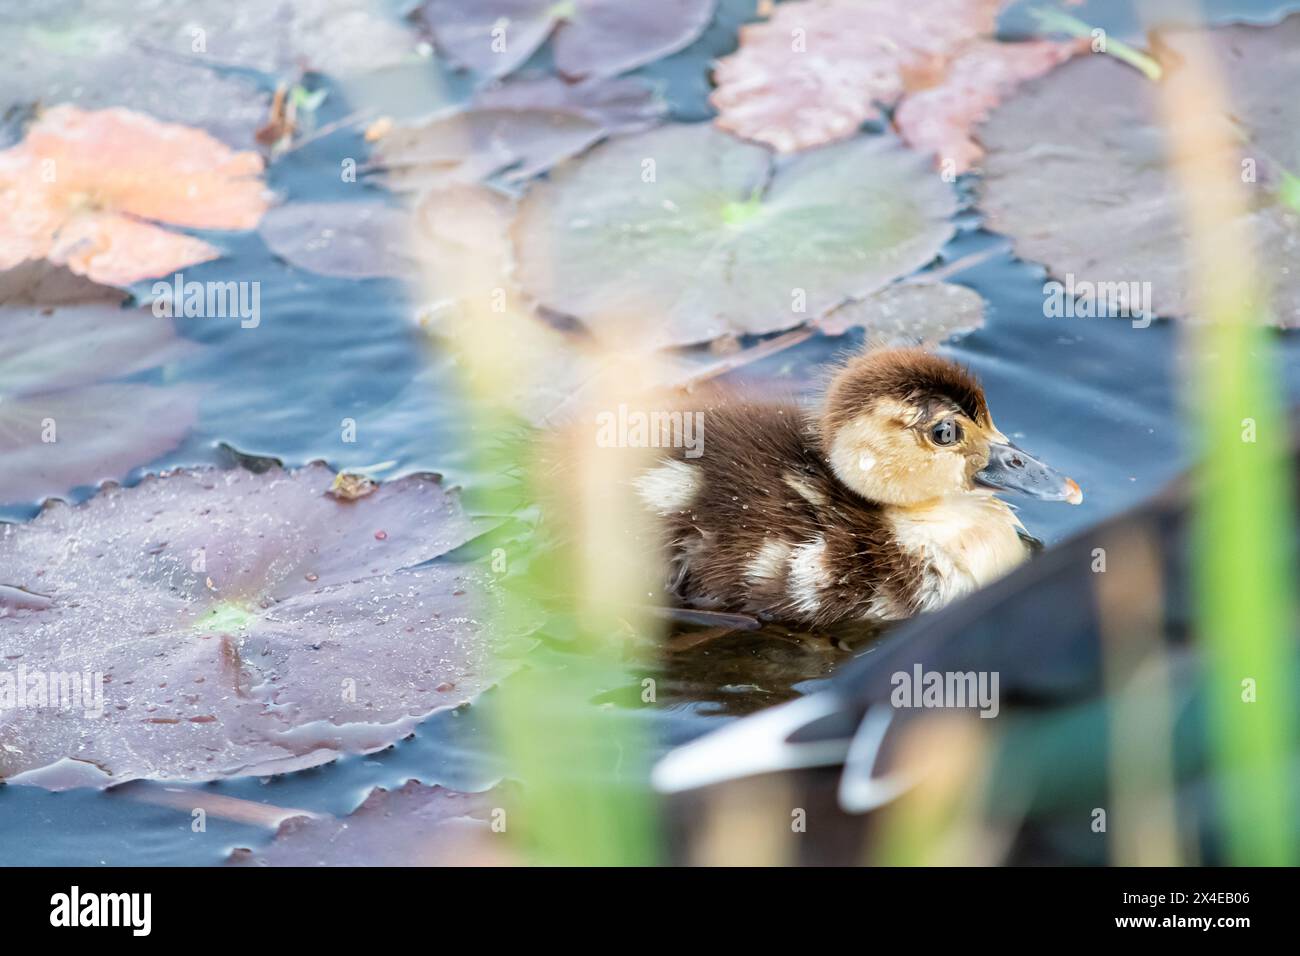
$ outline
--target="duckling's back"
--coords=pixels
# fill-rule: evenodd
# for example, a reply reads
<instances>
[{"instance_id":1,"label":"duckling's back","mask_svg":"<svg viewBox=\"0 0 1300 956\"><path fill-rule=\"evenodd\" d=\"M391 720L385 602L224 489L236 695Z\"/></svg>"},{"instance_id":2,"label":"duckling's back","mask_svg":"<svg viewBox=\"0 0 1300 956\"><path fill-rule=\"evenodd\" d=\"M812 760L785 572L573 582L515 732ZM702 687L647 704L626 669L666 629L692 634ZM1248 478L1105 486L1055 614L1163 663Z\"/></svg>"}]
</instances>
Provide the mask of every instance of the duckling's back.
<instances>
[{"instance_id":1,"label":"duckling's back","mask_svg":"<svg viewBox=\"0 0 1300 956\"><path fill-rule=\"evenodd\" d=\"M706 609L737 611L822 626L844 619L895 620L912 614L922 568L898 548L880 507L856 495L834 477L824 455L816 423L795 403L762 403L738 399L719 401L703 411L703 441L692 453L675 449L636 482L640 496L663 520L671 592L685 604Z\"/></svg>"}]
</instances>

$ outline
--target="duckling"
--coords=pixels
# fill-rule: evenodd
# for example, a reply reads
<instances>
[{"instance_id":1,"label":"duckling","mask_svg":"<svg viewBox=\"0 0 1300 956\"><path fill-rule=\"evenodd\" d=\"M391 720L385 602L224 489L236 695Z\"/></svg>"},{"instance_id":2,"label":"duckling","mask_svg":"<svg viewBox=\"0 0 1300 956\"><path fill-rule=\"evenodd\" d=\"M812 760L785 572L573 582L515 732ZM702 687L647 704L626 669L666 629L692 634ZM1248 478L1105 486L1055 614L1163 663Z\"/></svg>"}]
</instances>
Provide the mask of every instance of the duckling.
<instances>
[{"instance_id":1,"label":"duckling","mask_svg":"<svg viewBox=\"0 0 1300 956\"><path fill-rule=\"evenodd\" d=\"M1028 558L1034 544L1011 507L993 494L1010 490L1042 499L1081 502L1080 486L1014 445L993 423L981 384L966 368L916 347L868 350L846 362L830 380L820 411L810 412L796 404L724 400L705 410L702 452L691 458L677 450L634 480L637 496L659 517L667 549L669 591L686 606L717 611L736 611L810 627L823 627L845 620L888 622L935 610L1009 572Z\"/></svg>"}]
</instances>

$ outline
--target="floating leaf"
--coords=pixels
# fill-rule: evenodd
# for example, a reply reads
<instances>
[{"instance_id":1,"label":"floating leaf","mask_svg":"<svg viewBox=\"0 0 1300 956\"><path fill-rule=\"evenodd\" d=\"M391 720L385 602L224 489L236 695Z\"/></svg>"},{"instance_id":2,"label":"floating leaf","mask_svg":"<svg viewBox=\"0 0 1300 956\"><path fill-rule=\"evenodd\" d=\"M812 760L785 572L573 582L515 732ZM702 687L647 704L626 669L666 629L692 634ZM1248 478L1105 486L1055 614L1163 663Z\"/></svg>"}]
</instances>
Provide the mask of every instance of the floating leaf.
<instances>
[{"instance_id":1,"label":"floating leaf","mask_svg":"<svg viewBox=\"0 0 1300 956\"><path fill-rule=\"evenodd\" d=\"M567 82L557 77L543 76L521 76L482 90L475 97L475 105L480 108L524 110L547 110L577 113L599 122L607 135L639 131L654 125L663 119L667 106L651 86L638 77L593 78L577 82Z\"/></svg>"},{"instance_id":2,"label":"floating leaf","mask_svg":"<svg viewBox=\"0 0 1300 956\"><path fill-rule=\"evenodd\" d=\"M144 46L159 43L159 34L141 22L147 4L136 0L130 16L124 17L120 0L81 0L75 3L24 4L10 15L0 10L0 45L7 53L0 61L0 111L42 103L70 103L89 110L123 106L168 121L203 128L230 145L252 147L254 132L266 116L270 95L253 77L223 72L215 59L190 52L195 37L188 33L178 38L173 50L161 54ZM180 5L154 0L151 7L190 21L192 4Z\"/></svg>"},{"instance_id":3,"label":"floating leaf","mask_svg":"<svg viewBox=\"0 0 1300 956\"><path fill-rule=\"evenodd\" d=\"M611 141L559 169L525 195L514 231L520 285L546 309L579 319L603 339L632 347L674 346L707 341L728 334L761 334L789 328L821 316L847 299L865 296L929 262L952 233L953 191L918 157L887 137L867 137L777 162L767 149L737 140L708 124L670 126Z\"/></svg>"},{"instance_id":4,"label":"floating leaf","mask_svg":"<svg viewBox=\"0 0 1300 956\"><path fill-rule=\"evenodd\" d=\"M70 760L101 784L139 778L201 780L236 774L265 774L321 764L344 752L370 752L405 736L427 713L471 699L489 681L485 649L475 617L475 573L461 566L418 565L464 543L472 534L454 495L426 476L399 479L356 501L340 502L326 494L335 475L321 464L294 472L184 471L148 479L133 488L109 488L79 506L55 504L28 524L0 527L0 581L15 591L0 591L0 643L8 671L23 666L29 674L69 673L103 675L103 715L31 706L0 710L0 732L11 747L0 753L0 776L12 782L54 783L67 778ZM19 592L44 596L46 607L5 597Z\"/></svg>"},{"instance_id":5,"label":"floating leaf","mask_svg":"<svg viewBox=\"0 0 1300 956\"><path fill-rule=\"evenodd\" d=\"M717 88L710 100L719 112L718 125L787 153L852 136L864 121L883 119L881 109L904 101L896 121L904 140L954 162L954 172L964 171L978 154L967 134L968 127L1020 81L1039 74L1074 53L1077 44L1044 41L1027 44L1003 44L981 39L993 33L1001 0L810 0L778 5L770 21L741 27L739 51L719 61L714 75ZM909 107L909 95L919 95L921 101Z\"/></svg>"},{"instance_id":6,"label":"floating leaf","mask_svg":"<svg viewBox=\"0 0 1300 956\"><path fill-rule=\"evenodd\" d=\"M197 419L198 391L190 386L173 386L165 391L146 384L108 382L174 360L186 351L185 344L174 338L171 322L141 310L122 310L120 294L97 287L77 289L70 273L25 267L7 274L13 294L29 301L0 307L0 500L9 503L65 494L71 488L123 477L130 469L147 463L176 446ZM76 293L82 301L51 307L44 302L65 301ZM21 291L19 272L30 280ZM40 295L42 305L29 300Z\"/></svg>"},{"instance_id":7,"label":"floating leaf","mask_svg":"<svg viewBox=\"0 0 1300 956\"><path fill-rule=\"evenodd\" d=\"M386 170L385 183L392 188L413 191L485 179L501 173L508 183L528 180L608 136L645 129L662 119L666 106L646 83L630 77L567 83L555 77L516 79L479 92L471 109L413 124L388 127L380 138L374 154L375 163Z\"/></svg>"},{"instance_id":8,"label":"floating leaf","mask_svg":"<svg viewBox=\"0 0 1300 956\"><path fill-rule=\"evenodd\" d=\"M1082 57L1035 83L994 112L979 134L988 151L980 198L991 228L1012 237L1019 256L1044 263L1067 291L1167 317L1187 317L1194 312L1192 276L1216 263L1187 261L1187 235L1175 172L1179 158L1167 155L1154 84L1141 73L1109 56ZM1251 227L1261 274L1271 278L1274 322L1287 327L1300 326L1300 272L1294 266L1300 241L1300 215L1286 201L1287 175L1300 168L1300 144L1295 135L1300 113L1289 90L1300 82L1300 15L1273 27L1225 26L1204 33L1222 67L1233 115L1205 115L1204 123L1227 125L1241 152L1233 160L1252 193ZM1177 66L1188 33L1162 30L1158 44L1165 82L1175 87L1191 82ZM1085 124L1093 135L1078 135Z\"/></svg>"},{"instance_id":9,"label":"floating leaf","mask_svg":"<svg viewBox=\"0 0 1300 956\"><path fill-rule=\"evenodd\" d=\"M263 219L259 232L271 251L294 266L318 274L355 279L383 277L403 278L411 275L410 260L405 251L408 245L409 217L405 210L377 201L299 202L275 207Z\"/></svg>"},{"instance_id":10,"label":"floating leaf","mask_svg":"<svg viewBox=\"0 0 1300 956\"><path fill-rule=\"evenodd\" d=\"M155 221L191 228L236 230L253 228L267 207L267 196L259 178L263 161L252 152L235 153L200 130L159 122L147 116L118 108L88 112L67 105L48 110L31 126L23 142L0 153L0 269L10 269L29 259L47 259L104 285L125 285L218 257L219 251L202 240L164 230Z\"/></svg>"},{"instance_id":11,"label":"floating leaf","mask_svg":"<svg viewBox=\"0 0 1300 956\"><path fill-rule=\"evenodd\" d=\"M829 335L840 335L854 328L864 328L870 343L883 345L936 345L983 325L984 301L979 294L966 287L942 282L904 282L888 287L860 301L845 304L817 322L817 327Z\"/></svg>"},{"instance_id":12,"label":"floating leaf","mask_svg":"<svg viewBox=\"0 0 1300 956\"><path fill-rule=\"evenodd\" d=\"M384 183L393 190L420 192L430 188L484 179L508 170L508 180L525 180L586 149L606 135L599 121L575 112L484 108L439 117L423 123L394 127L375 147L373 162L385 170Z\"/></svg>"},{"instance_id":13,"label":"floating leaf","mask_svg":"<svg viewBox=\"0 0 1300 956\"><path fill-rule=\"evenodd\" d=\"M493 384L494 399L536 425L561 424L593 394L610 394L611 362L589 338L565 332L537 317L513 284L513 263L508 233L515 205L507 198L480 186L431 191L415 210L415 244L425 264L424 277L435 300L422 317L421 326L454 348L468 347L463 337L476 333L490 339L492 351L515 369ZM697 363L666 354L659 360L642 363L640 388L651 383L665 386L686 380ZM475 326L476 321L490 321L488 329ZM425 394L417 382L417 395Z\"/></svg>"},{"instance_id":14,"label":"floating leaf","mask_svg":"<svg viewBox=\"0 0 1300 956\"><path fill-rule=\"evenodd\" d=\"M361 804L343 820L296 816L281 822L270 845L257 850L239 848L230 854L229 865L286 866L415 866L501 863L505 847L493 846L489 818L503 803L504 795L499 788L482 793L464 793L437 786L426 786L412 779L395 791L375 787Z\"/></svg>"},{"instance_id":15,"label":"floating leaf","mask_svg":"<svg viewBox=\"0 0 1300 956\"><path fill-rule=\"evenodd\" d=\"M683 49L700 36L712 17L716 0L661 0L653 5L628 3L623 0L478 0L470 5L458 0L426 0L416 16L433 35L441 49L456 62L484 76L503 77L523 65L555 29L554 58L559 71L570 77L617 75Z\"/></svg>"},{"instance_id":16,"label":"floating leaf","mask_svg":"<svg viewBox=\"0 0 1300 956\"><path fill-rule=\"evenodd\" d=\"M967 45L951 61L939 85L909 93L903 100L893 117L899 133L912 147L937 157L941 166L948 161L950 173L958 174L968 171L982 157L982 151L971 135L972 128L987 116L987 112L1024 82L1044 74L1080 51L1078 44L1041 41L1006 43L979 40Z\"/></svg>"}]
</instances>

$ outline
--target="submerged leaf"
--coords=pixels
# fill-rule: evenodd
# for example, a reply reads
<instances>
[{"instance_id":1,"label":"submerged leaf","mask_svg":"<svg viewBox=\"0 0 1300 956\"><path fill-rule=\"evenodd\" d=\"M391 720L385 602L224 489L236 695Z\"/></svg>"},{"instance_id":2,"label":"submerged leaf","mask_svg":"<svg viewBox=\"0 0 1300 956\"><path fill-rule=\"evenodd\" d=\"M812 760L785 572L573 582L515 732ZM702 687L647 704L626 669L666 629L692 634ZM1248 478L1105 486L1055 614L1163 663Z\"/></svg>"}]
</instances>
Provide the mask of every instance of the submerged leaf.
<instances>
[{"instance_id":1,"label":"submerged leaf","mask_svg":"<svg viewBox=\"0 0 1300 956\"><path fill-rule=\"evenodd\" d=\"M489 681L485 647L475 617L475 573L461 566L420 564L457 547L472 535L454 495L426 476L400 479L355 502L339 502L326 494L335 475L321 464L294 472L186 471L149 479L133 488L109 488L80 506L54 505L27 524L0 527L0 603L0 643L8 672L21 665L28 675L79 674L103 677L103 714L93 713L94 700L75 708L29 706L0 710L0 732L11 747L0 753L0 777L15 783L58 784L65 758L96 769L98 784L140 778L203 780L232 774L265 774L321 764L344 752L371 752L405 736L428 712L467 701ZM49 604L33 609L31 599L9 601L9 593L39 593Z\"/></svg>"},{"instance_id":2,"label":"submerged leaf","mask_svg":"<svg viewBox=\"0 0 1300 956\"><path fill-rule=\"evenodd\" d=\"M1002 0L809 0L778 5L770 21L742 27L740 50L719 62L715 72L716 91L711 98L721 127L787 153L852 136L864 121L884 118L881 110L903 101L895 121L904 140L950 162L950 172L963 173L980 153L968 138L968 128L1021 81L1046 71L1075 52L1078 44L1046 41L1024 44L998 43L990 40Z\"/></svg>"},{"instance_id":3,"label":"submerged leaf","mask_svg":"<svg viewBox=\"0 0 1300 956\"><path fill-rule=\"evenodd\" d=\"M23 142L0 153L0 269L12 269L28 259L46 259L105 285L125 285L218 257L219 251L202 240L168 231L152 222L166 223L190 228L238 230L254 227L267 207L267 195L260 178L262 160L252 152L235 153L200 130L159 122L147 116L118 108L88 113L70 105L48 110L31 126Z\"/></svg>"},{"instance_id":4,"label":"submerged leaf","mask_svg":"<svg viewBox=\"0 0 1300 956\"><path fill-rule=\"evenodd\" d=\"M501 808L505 796L500 787L483 793L460 792L411 780L395 791L376 787L345 820L297 815L280 823L272 842L259 850L237 849L229 856L228 865L291 866L420 866L501 863L505 848L492 845L493 834L488 824L493 811Z\"/></svg>"},{"instance_id":5,"label":"submerged leaf","mask_svg":"<svg viewBox=\"0 0 1300 956\"><path fill-rule=\"evenodd\" d=\"M1088 56L1065 65L995 111L979 133L987 151L980 201L990 228L1011 236L1020 257L1045 263L1065 295L1079 294L1083 308L1187 318L1194 310L1192 276L1216 263L1188 261L1187 233L1176 175L1179 157L1168 155L1154 84L1140 72L1109 56ZM1253 200L1248 233L1253 236L1260 274L1270 278L1274 322L1287 327L1300 326L1300 271L1293 267L1300 244L1300 217L1287 201L1287 176L1300 168L1300 143L1295 134L1300 114L1291 91L1300 80L1300 15L1272 27L1225 26L1204 33L1222 67L1233 115L1204 114L1202 122L1225 127L1239 154L1228 159L1240 172ZM1164 82L1172 87L1170 95L1196 95L1178 62L1188 34L1171 29L1158 34Z\"/></svg>"},{"instance_id":6,"label":"submerged leaf","mask_svg":"<svg viewBox=\"0 0 1300 956\"><path fill-rule=\"evenodd\" d=\"M727 334L760 334L790 328L822 315L849 298L865 296L929 262L952 233L953 192L921 159L887 137L862 138L777 163L767 149L740 141L707 124L670 126L611 141L556 171L525 195L514 230L520 284L547 310L576 317L603 340L634 349L705 342Z\"/></svg>"}]
</instances>

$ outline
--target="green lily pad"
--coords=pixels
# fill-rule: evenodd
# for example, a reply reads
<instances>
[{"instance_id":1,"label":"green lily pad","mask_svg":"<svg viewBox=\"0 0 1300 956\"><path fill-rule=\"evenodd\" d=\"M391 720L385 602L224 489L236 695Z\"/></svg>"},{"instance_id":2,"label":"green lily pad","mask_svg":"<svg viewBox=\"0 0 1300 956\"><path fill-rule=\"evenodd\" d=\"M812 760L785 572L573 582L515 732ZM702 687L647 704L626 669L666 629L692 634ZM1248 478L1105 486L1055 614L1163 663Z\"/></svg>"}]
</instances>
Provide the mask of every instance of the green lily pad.
<instances>
[{"instance_id":1,"label":"green lily pad","mask_svg":"<svg viewBox=\"0 0 1300 956\"><path fill-rule=\"evenodd\" d=\"M597 335L640 347L677 346L713 340L725 334L767 334L816 320L848 299L864 297L928 263L952 234L956 196L923 158L886 136L864 137L778 161L767 148L746 143L707 124L669 126L608 142L560 168L523 198L514 231L519 283L545 309L578 319Z\"/></svg>"},{"instance_id":2,"label":"green lily pad","mask_svg":"<svg viewBox=\"0 0 1300 956\"><path fill-rule=\"evenodd\" d=\"M1170 170L1155 84L1140 72L1108 56L1083 56L1027 86L1021 94L996 110L978 134L987 150L980 201L990 228L1011 236L1020 257L1041 262L1066 289L1115 297L1120 305L1171 318L1194 317L1193 275L1215 264L1188 261L1186 227L1178 184ZM1224 26L1203 34L1220 65L1233 115L1205 115L1202 121L1230 130L1239 154L1228 159L1241 173L1241 180L1224 186L1250 191L1249 223L1260 275L1269 278L1274 323L1284 327L1300 327L1300 270L1294 268L1300 246L1300 214L1288 201L1288 178L1300 169L1300 101L1293 92L1300 83L1300 15L1272 27ZM1153 45L1164 70L1164 82L1176 89L1189 82L1178 64L1189 33L1169 29Z\"/></svg>"}]
</instances>

